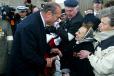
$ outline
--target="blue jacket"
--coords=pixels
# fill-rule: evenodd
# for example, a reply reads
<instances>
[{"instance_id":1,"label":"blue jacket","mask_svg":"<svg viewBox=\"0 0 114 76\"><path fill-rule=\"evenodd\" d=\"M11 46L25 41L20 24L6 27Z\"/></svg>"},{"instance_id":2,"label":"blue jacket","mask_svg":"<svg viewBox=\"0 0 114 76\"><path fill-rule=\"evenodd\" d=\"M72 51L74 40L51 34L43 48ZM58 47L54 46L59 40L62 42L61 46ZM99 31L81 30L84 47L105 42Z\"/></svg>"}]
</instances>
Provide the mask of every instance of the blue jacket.
<instances>
[{"instance_id":1,"label":"blue jacket","mask_svg":"<svg viewBox=\"0 0 114 76\"><path fill-rule=\"evenodd\" d=\"M39 73L43 72L44 68L46 64L46 62L44 58L44 56L46 52L47 51L51 49L49 48L48 47L48 46L46 42L46 34L44 26L39 12L35 12L37 13L32 14L29 16L18 25L16 32L14 36L14 38L12 50L10 59L9 64L8 72L7 76L39 76Z\"/></svg>"}]
</instances>

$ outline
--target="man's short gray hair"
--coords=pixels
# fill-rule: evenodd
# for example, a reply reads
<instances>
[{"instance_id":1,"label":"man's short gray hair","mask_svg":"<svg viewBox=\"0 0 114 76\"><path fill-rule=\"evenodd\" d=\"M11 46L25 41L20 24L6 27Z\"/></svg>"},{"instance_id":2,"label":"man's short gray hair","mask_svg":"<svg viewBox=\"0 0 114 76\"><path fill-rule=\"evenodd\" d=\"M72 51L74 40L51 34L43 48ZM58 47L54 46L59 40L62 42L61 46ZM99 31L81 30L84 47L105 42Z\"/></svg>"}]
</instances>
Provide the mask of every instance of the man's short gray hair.
<instances>
[{"instance_id":1,"label":"man's short gray hair","mask_svg":"<svg viewBox=\"0 0 114 76\"><path fill-rule=\"evenodd\" d=\"M114 18L114 6L113 6L111 7L110 7L102 9L100 13L101 17L109 16L113 16Z\"/></svg>"},{"instance_id":2,"label":"man's short gray hair","mask_svg":"<svg viewBox=\"0 0 114 76\"><path fill-rule=\"evenodd\" d=\"M51 13L53 14L57 13L56 12L57 7L60 7L61 9L60 5L54 2L49 2L45 3L41 10L41 11L45 13L49 11L53 12Z\"/></svg>"},{"instance_id":3,"label":"man's short gray hair","mask_svg":"<svg viewBox=\"0 0 114 76\"><path fill-rule=\"evenodd\" d=\"M110 19L110 25L113 26L114 26L114 6L113 6L106 8L102 9L100 14L102 19L102 17L109 17Z\"/></svg>"}]
</instances>

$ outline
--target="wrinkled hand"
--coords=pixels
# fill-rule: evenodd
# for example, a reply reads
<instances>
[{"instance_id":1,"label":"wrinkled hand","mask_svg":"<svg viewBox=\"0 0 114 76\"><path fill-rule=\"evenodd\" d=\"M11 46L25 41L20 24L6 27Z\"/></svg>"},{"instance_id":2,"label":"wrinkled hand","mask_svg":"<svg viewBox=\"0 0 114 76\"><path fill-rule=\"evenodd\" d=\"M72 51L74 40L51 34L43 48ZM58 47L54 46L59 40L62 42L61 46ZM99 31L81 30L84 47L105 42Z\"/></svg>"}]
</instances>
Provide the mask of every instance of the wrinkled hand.
<instances>
[{"instance_id":1,"label":"wrinkled hand","mask_svg":"<svg viewBox=\"0 0 114 76\"><path fill-rule=\"evenodd\" d=\"M52 48L50 53L54 53L59 55L61 57L62 56L62 52L57 48Z\"/></svg>"},{"instance_id":2,"label":"wrinkled hand","mask_svg":"<svg viewBox=\"0 0 114 76\"><path fill-rule=\"evenodd\" d=\"M52 62L53 62L52 58L46 58L47 63L46 66L47 67L52 67Z\"/></svg>"},{"instance_id":3,"label":"wrinkled hand","mask_svg":"<svg viewBox=\"0 0 114 76\"><path fill-rule=\"evenodd\" d=\"M81 58L80 59L88 58L88 57L91 52L90 52L86 50L81 50L78 54L77 52L77 56Z\"/></svg>"}]
</instances>

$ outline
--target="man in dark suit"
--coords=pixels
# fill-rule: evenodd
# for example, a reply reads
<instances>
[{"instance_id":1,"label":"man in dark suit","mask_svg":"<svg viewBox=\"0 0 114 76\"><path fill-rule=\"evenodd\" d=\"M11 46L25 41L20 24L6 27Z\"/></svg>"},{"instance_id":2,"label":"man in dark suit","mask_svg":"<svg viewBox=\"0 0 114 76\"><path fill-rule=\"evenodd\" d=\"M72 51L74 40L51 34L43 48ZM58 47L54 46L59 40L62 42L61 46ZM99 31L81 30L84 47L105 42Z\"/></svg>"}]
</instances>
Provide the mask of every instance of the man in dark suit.
<instances>
[{"instance_id":1,"label":"man in dark suit","mask_svg":"<svg viewBox=\"0 0 114 76\"><path fill-rule=\"evenodd\" d=\"M46 34L45 27L53 25L53 24L61 15L61 8L57 3L50 2L46 3L42 10L33 14L32 14L29 16L18 25L14 38L13 45L10 56L8 68L7 76L44 76L44 66L51 67L52 59L50 58L45 59L44 57L45 53L50 52L50 47L47 45L46 40Z\"/></svg>"}]
</instances>

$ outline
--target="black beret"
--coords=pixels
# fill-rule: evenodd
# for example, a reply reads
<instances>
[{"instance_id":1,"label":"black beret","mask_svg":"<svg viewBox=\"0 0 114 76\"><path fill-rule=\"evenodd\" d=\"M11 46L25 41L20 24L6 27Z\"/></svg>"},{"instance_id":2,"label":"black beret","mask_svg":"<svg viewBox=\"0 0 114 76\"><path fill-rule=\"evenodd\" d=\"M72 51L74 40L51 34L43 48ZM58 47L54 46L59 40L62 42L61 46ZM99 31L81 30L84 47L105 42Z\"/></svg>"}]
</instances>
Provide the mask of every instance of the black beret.
<instances>
[{"instance_id":1,"label":"black beret","mask_svg":"<svg viewBox=\"0 0 114 76\"><path fill-rule=\"evenodd\" d=\"M65 0L64 3L65 6L70 7L75 7L79 4L77 0Z\"/></svg>"},{"instance_id":2,"label":"black beret","mask_svg":"<svg viewBox=\"0 0 114 76\"><path fill-rule=\"evenodd\" d=\"M101 3L102 5L103 1L104 0L93 0L93 3Z\"/></svg>"}]
</instances>

